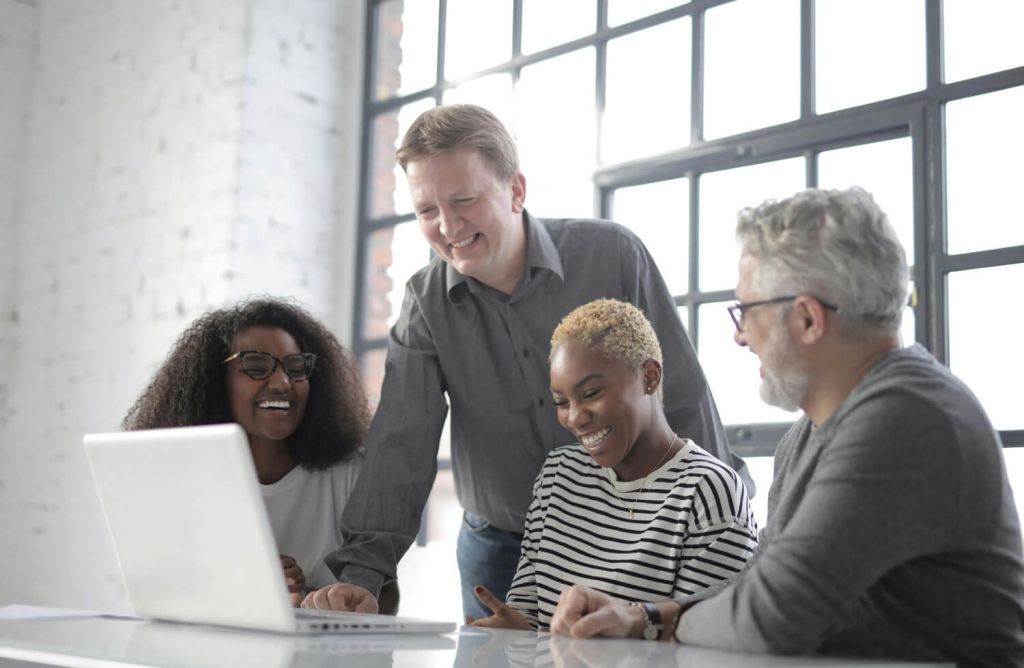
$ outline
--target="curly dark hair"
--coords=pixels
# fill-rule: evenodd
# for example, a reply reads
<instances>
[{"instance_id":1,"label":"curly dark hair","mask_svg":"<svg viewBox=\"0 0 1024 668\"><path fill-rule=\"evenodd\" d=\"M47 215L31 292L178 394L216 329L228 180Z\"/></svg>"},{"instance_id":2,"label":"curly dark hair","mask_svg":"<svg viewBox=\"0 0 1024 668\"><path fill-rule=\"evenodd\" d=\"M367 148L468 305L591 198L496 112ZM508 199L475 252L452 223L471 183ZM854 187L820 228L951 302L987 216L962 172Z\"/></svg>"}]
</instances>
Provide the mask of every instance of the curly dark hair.
<instances>
[{"instance_id":1,"label":"curly dark hair","mask_svg":"<svg viewBox=\"0 0 1024 668\"><path fill-rule=\"evenodd\" d=\"M200 317L182 333L148 387L128 412L122 423L123 428L130 430L187 426L233 422L229 407L224 359L231 354L231 344L239 332L254 326L277 327L289 333L302 351L317 355L316 368L311 378L306 411L298 428L286 443L297 464L311 470L323 470L350 457L365 437L369 419L368 403L352 356L323 325L302 308L289 300L270 298L244 300L233 307L212 311Z\"/></svg>"}]
</instances>

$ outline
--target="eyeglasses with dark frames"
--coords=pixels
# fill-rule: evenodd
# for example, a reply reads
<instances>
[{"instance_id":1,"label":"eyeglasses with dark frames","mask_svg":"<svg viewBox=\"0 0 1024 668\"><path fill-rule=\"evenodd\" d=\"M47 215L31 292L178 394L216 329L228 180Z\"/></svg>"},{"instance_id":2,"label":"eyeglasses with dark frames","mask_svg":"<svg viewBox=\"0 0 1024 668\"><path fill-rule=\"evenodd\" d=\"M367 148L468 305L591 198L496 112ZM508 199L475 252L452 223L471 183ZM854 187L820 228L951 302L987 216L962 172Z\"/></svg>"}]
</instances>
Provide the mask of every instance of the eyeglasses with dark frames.
<instances>
[{"instance_id":1,"label":"eyeglasses with dark frames","mask_svg":"<svg viewBox=\"0 0 1024 668\"><path fill-rule=\"evenodd\" d=\"M288 377L295 381L304 381L310 376L314 368L317 357L312 353L296 353L279 358L269 353L253 350L246 350L237 352L224 359L223 363L227 364L235 359L239 359L242 371L253 380L262 380L271 376L280 364Z\"/></svg>"},{"instance_id":2,"label":"eyeglasses with dark frames","mask_svg":"<svg viewBox=\"0 0 1024 668\"><path fill-rule=\"evenodd\" d=\"M727 310L736 327L738 333L742 333L745 314L750 309L761 306L782 303L795 300L803 295L793 295L789 296L784 296L771 299L748 302L736 302L728 306ZM816 297L814 297L824 308L836 312L840 311L838 306L829 303Z\"/></svg>"}]
</instances>

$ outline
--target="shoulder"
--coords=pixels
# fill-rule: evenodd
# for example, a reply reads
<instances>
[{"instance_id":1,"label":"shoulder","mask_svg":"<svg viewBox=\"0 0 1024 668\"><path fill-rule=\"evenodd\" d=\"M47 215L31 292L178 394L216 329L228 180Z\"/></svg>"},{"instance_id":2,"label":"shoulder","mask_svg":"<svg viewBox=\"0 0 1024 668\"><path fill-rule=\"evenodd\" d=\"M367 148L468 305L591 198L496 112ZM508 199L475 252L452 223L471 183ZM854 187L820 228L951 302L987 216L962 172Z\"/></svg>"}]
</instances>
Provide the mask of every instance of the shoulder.
<instances>
[{"instance_id":1,"label":"shoulder","mask_svg":"<svg viewBox=\"0 0 1024 668\"><path fill-rule=\"evenodd\" d=\"M433 296L442 296L448 293L446 265L440 257L435 256L428 263L413 274L406 283L406 290L407 296L413 296L418 302Z\"/></svg>"},{"instance_id":2,"label":"shoulder","mask_svg":"<svg viewBox=\"0 0 1024 668\"><path fill-rule=\"evenodd\" d=\"M542 475L558 475L562 476L569 475L590 475L601 468L586 451L581 444L575 443L556 447L548 453L542 468Z\"/></svg>"},{"instance_id":3,"label":"shoulder","mask_svg":"<svg viewBox=\"0 0 1024 668\"><path fill-rule=\"evenodd\" d=\"M696 510L697 516L713 523L724 521L747 523L752 522L749 505L749 499L743 482L735 470L695 444L687 439L684 453L674 469L676 488L683 497L691 498Z\"/></svg>"},{"instance_id":4,"label":"shoulder","mask_svg":"<svg viewBox=\"0 0 1024 668\"><path fill-rule=\"evenodd\" d=\"M581 244L598 246L615 245L637 246L641 245L639 238L628 228L612 221L596 219L539 219L542 226L548 231L556 245L569 244Z\"/></svg>"},{"instance_id":5,"label":"shoulder","mask_svg":"<svg viewBox=\"0 0 1024 668\"><path fill-rule=\"evenodd\" d=\"M680 481L689 479L692 483L704 485L712 484L726 490L731 495L742 486L741 478L736 471L689 439L685 439L684 444L685 451L678 463L677 469Z\"/></svg>"},{"instance_id":6,"label":"shoulder","mask_svg":"<svg viewBox=\"0 0 1024 668\"><path fill-rule=\"evenodd\" d=\"M828 424L828 436L839 441L856 440L868 443L875 441L891 453L895 449L921 456L934 456L943 442L958 449L998 447L997 437L982 407L971 391L945 367L917 346L891 353L881 360L849 398L847 402Z\"/></svg>"}]
</instances>

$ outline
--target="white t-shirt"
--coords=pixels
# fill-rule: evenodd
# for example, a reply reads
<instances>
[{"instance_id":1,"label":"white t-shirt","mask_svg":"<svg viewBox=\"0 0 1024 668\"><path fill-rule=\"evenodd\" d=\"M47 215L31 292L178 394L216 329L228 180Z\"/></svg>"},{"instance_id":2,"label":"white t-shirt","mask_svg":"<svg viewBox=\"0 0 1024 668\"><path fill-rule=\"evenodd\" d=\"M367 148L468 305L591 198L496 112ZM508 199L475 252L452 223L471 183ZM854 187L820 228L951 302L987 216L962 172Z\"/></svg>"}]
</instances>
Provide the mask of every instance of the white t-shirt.
<instances>
[{"instance_id":1,"label":"white t-shirt","mask_svg":"<svg viewBox=\"0 0 1024 668\"><path fill-rule=\"evenodd\" d=\"M294 558L304 573L307 588L318 588L338 582L324 562L324 557L341 545L340 518L363 464L364 458L361 450L344 462L322 471L309 471L298 465L277 482L267 485L260 485L279 553Z\"/></svg>"}]
</instances>

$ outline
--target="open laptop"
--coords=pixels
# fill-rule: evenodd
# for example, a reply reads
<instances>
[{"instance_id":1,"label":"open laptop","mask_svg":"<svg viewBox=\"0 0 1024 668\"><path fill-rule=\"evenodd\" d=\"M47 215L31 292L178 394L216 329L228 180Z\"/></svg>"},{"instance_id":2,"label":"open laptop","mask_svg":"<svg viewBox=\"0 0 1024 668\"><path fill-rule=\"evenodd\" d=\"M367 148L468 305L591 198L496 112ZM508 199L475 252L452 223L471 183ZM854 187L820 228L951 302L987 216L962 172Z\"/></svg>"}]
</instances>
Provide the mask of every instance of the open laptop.
<instances>
[{"instance_id":1,"label":"open laptop","mask_svg":"<svg viewBox=\"0 0 1024 668\"><path fill-rule=\"evenodd\" d=\"M245 433L237 424L85 435L85 450L132 605L138 614L154 619L209 624L291 633L446 633L454 631L455 623L366 614L297 610L290 605L287 587Z\"/></svg>"}]
</instances>

